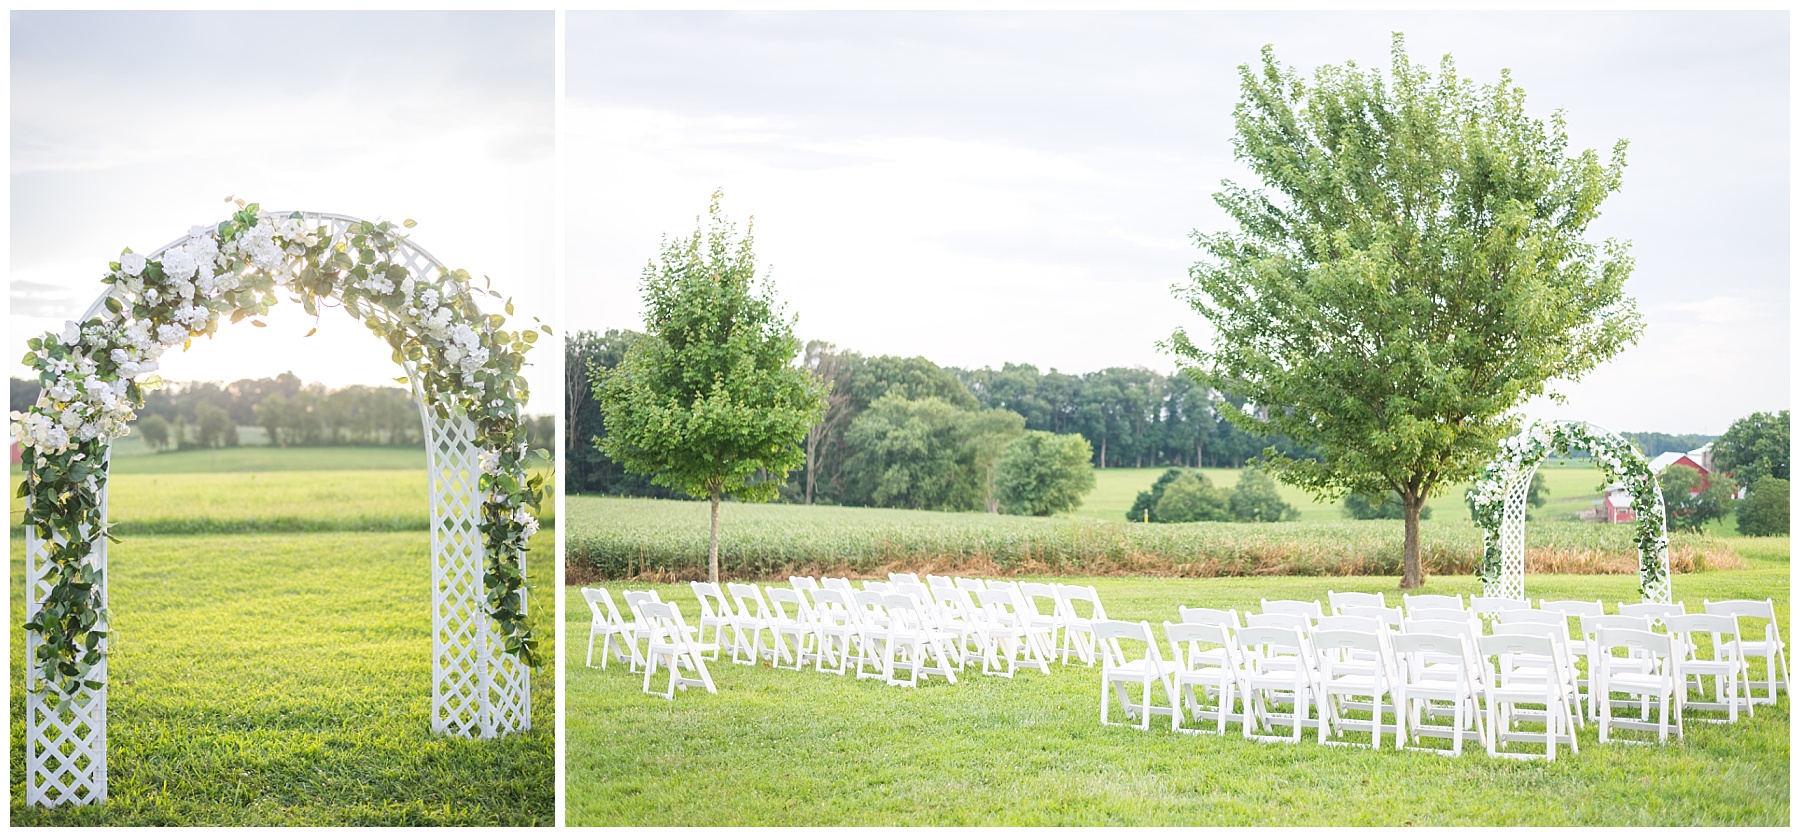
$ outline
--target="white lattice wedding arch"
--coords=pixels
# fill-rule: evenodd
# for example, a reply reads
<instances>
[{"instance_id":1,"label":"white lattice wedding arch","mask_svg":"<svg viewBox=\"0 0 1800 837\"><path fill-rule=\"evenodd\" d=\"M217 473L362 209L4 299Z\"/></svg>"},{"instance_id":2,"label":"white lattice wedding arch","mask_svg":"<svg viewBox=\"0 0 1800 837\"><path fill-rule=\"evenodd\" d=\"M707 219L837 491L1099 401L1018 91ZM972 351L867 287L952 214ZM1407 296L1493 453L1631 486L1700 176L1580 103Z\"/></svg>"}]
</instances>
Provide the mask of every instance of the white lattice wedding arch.
<instances>
[{"instance_id":1,"label":"white lattice wedding arch","mask_svg":"<svg viewBox=\"0 0 1800 837\"><path fill-rule=\"evenodd\" d=\"M315 312L319 301L335 301L390 344L418 399L424 423L431 504L433 663L432 730L446 734L486 738L531 728L529 668L535 664L536 642L525 620L524 551L538 523L526 509L541 499L541 480L527 474L518 410L529 394L519 372L537 331L506 331L505 317L480 311L473 286L466 271L448 269L392 224L321 212L267 212L241 202L230 220L199 228L144 257L126 251L104 279L111 287L61 333L32 339L26 361L39 370L44 394L29 410L10 414L25 466L27 566L25 785L27 803L48 806L101 802L107 797L107 482L111 440L125 434L163 349L215 331L222 315L234 322L264 314L283 290Z\"/></svg>"},{"instance_id":2,"label":"white lattice wedding arch","mask_svg":"<svg viewBox=\"0 0 1800 837\"><path fill-rule=\"evenodd\" d=\"M1524 599L1525 515L1530 484L1540 462L1547 457L1586 449L1609 483L1618 482L1631 496L1635 518L1634 538L1639 554L1640 595L1645 602L1670 603L1672 596L1664 497L1647 460L1636 446L1616 434L1586 422L1531 422L1517 435L1502 442L1501 454L1486 466L1482 475L1468 492L1475 522L1484 532L1484 554L1480 569L1484 596Z\"/></svg>"}]
</instances>

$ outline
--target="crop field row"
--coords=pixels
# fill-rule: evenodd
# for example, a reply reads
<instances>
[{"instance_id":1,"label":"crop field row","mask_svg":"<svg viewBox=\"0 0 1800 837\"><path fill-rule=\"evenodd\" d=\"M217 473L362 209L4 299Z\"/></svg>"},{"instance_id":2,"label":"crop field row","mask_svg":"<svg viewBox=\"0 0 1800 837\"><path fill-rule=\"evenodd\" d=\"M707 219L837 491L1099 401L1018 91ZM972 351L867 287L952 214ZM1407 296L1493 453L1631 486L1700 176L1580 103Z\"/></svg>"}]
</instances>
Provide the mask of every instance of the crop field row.
<instances>
[{"instance_id":1,"label":"crop field row","mask_svg":"<svg viewBox=\"0 0 1800 837\"><path fill-rule=\"evenodd\" d=\"M733 576L782 577L790 573L879 574L898 567L918 571L1011 574L1031 573L1144 574L1189 577L1261 575L1398 575L1403 533L1399 521L1316 520L1281 523L1133 524L1080 517L1042 518L882 509L729 503L722 509L721 562ZM568 499L567 565L579 576L687 579L704 577L709 513L704 502L573 496ZM1634 573L1637 559L1628 528L1545 520L1528 531L1528 567L1532 572ZM1481 553L1481 533L1465 519L1430 520L1423 525L1423 555L1429 573L1472 574ZM1743 566L1724 540L1715 537L1676 534L1670 557L1677 572Z\"/></svg>"}]
</instances>

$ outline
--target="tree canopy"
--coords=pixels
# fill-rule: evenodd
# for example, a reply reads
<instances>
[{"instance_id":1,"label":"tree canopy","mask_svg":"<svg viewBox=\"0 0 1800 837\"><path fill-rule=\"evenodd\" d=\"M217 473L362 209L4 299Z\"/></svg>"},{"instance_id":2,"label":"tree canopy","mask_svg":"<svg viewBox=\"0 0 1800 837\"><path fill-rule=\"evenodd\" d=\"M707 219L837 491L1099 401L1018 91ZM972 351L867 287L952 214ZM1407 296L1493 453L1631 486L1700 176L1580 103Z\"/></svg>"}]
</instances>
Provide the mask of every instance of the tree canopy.
<instances>
[{"instance_id":1,"label":"tree canopy","mask_svg":"<svg viewBox=\"0 0 1800 837\"><path fill-rule=\"evenodd\" d=\"M817 378L793 364L800 350L791 319L782 315L769 280L757 280L752 230L737 238L735 225L721 211L721 194L715 192L705 224L688 237L664 242L661 255L645 267L642 280L648 333L630 344L618 365L599 374L594 388L608 433L598 442L603 453L629 470L650 476L653 482L712 500L712 531L709 550L709 578L718 579L717 537L719 504L725 494L748 500L773 500L788 473L803 463L802 439L824 412L825 388Z\"/></svg>"},{"instance_id":2,"label":"tree canopy","mask_svg":"<svg viewBox=\"0 0 1800 837\"><path fill-rule=\"evenodd\" d=\"M1790 479L1790 415L1787 409L1775 413L1757 412L1735 421L1713 445L1713 465L1715 470L1731 473L1740 484L1753 486L1766 475L1785 480Z\"/></svg>"},{"instance_id":3,"label":"tree canopy","mask_svg":"<svg viewBox=\"0 0 1800 837\"><path fill-rule=\"evenodd\" d=\"M1449 55L1435 74L1408 59L1401 36L1394 35L1390 73L1346 65L1320 67L1309 81L1264 49L1260 68L1240 67L1241 98L1235 110L1234 156L1261 178L1263 189L1227 184L1215 197L1237 229L1193 235L1204 255L1182 295L1212 326L1211 348L1202 348L1180 330L1166 343L1201 381L1256 407L1224 409L1229 420L1254 433L1280 433L1320 455L1311 461L1275 453L1267 458L1283 480L1321 495L1398 493L1405 504L1404 588L1421 584L1417 513L1439 488L1472 476L1516 425L1514 410L1557 380L1575 381L1639 337L1643 324L1622 288L1633 267L1625 243L1585 238L1602 201L1622 183L1625 143L1620 141L1605 164L1591 149L1571 154L1561 112L1546 121L1526 115L1524 93L1504 70L1494 84L1480 86L1458 75Z\"/></svg>"}]
</instances>

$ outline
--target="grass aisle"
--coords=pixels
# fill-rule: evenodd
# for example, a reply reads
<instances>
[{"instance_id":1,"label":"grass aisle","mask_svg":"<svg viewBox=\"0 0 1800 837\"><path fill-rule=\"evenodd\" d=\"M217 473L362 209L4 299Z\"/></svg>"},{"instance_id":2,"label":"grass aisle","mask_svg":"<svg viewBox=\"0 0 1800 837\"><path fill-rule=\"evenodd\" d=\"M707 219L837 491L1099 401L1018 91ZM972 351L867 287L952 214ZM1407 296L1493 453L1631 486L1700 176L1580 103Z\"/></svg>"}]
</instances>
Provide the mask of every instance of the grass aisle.
<instances>
[{"instance_id":1,"label":"grass aisle","mask_svg":"<svg viewBox=\"0 0 1800 837\"><path fill-rule=\"evenodd\" d=\"M1786 825L1789 821L1789 700L1732 727L1690 722L1686 742L1667 746L1598 745L1592 723L1580 733L1581 755L1563 750L1556 763L1504 761L1475 751L1458 758L1411 752L1249 742L1233 731L1227 737L1174 735L1163 718L1150 732L1098 726L1099 669L1053 666L1049 676L1024 671L1011 681L970 672L956 687L937 680L915 691L825 674L711 663L721 694L683 693L672 703L641 693L641 675L584 668L588 609L574 587L567 591L567 822L571 825L1042 825L1059 824L1325 825ZM1178 605L1251 608L1262 598L1325 599L1327 589L1384 592L1397 601L1393 578L1081 579L1098 587L1111 617L1159 623L1176 618ZM1703 599L1774 597L1784 630L1788 625L1787 539L1770 539L1749 569L1678 576L1676 595L1697 611ZM1634 576L1532 576L1526 582L1533 597L1636 601ZM693 622L698 608L686 584L656 587ZM1423 592L1479 592L1474 578L1439 576ZM647 585L612 583L614 591Z\"/></svg>"},{"instance_id":2,"label":"grass aisle","mask_svg":"<svg viewBox=\"0 0 1800 837\"><path fill-rule=\"evenodd\" d=\"M428 538L425 532L129 537L109 549L113 636L109 706L109 803L100 806L52 811L23 806L23 640L23 539L12 540L12 822L16 825L346 825L551 824L554 804L554 667L546 666L532 677L534 731L489 742L430 733L431 647ZM555 657L550 590L543 583L554 576L551 531L544 531L531 555L535 628L549 660Z\"/></svg>"}]
</instances>

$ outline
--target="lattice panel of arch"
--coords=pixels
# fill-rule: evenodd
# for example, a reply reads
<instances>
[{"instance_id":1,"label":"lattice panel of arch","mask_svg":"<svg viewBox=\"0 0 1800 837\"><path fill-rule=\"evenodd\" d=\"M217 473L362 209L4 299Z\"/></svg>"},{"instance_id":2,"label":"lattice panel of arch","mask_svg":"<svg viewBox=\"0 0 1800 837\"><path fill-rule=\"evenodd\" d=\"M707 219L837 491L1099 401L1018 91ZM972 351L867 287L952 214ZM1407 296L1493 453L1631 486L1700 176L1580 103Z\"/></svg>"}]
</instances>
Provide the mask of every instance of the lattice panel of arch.
<instances>
[{"instance_id":1,"label":"lattice panel of arch","mask_svg":"<svg viewBox=\"0 0 1800 837\"><path fill-rule=\"evenodd\" d=\"M419 385L420 376L410 363L406 366L423 418L431 502L433 669L432 730L449 735L490 738L531 728L529 667L503 647L493 618L484 609L485 546L479 526L483 508L475 424L458 411L439 417ZM59 701L50 701L34 659L41 638L35 630L26 632L26 803L45 806L92 804L107 799L107 662L105 656L93 672L99 686L82 689ZM50 589L45 582L47 550L35 527L27 527L27 622L39 612ZM412 276L435 280L447 273L443 265L419 246L403 240L398 251ZM309 227L325 226L331 235L338 236L361 220L337 214L303 213ZM106 565L106 538L83 532L92 540L89 565L103 571ZM103 310L109 294L103 294L82 316L83 323ZM358 312L367 319L388 316L375 306L363 305ZM102 603L106 603L106 577L102 574L97 585ZM155 260L186 237L156 250L148 258ZM101 519L106 519L106 489L101 488Z\"/></svg>"}]
</instances>

